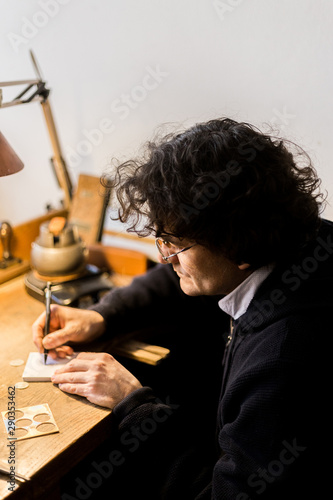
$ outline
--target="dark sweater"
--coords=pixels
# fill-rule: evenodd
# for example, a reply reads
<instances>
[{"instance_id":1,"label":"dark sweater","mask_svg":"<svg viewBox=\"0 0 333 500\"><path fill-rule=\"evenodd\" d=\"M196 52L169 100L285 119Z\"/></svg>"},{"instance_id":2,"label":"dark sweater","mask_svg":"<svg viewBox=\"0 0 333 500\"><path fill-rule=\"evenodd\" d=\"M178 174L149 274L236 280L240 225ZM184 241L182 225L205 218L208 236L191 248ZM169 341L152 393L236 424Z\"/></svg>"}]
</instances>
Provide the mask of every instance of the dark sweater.
<instances>
[{"instance_id":1,"label":"dark sweater","mask_svg":"<svg viewBox=\"0 0 333 500\"><path fill-rule=\"evenodd\" d=\"M111 332L168 322L175 325L180 313L185 321L195 318L189 331L182 325L180 342L198 346L191 356L181 356L185 376L169 365L170 393L164 387L160 401L149 386L137 390L116 406L113 412L114 423L118 430L117 450L122 450L125 460L110 484L110 498L160 498L248 500L254 498L275 500L280 499L324 498L330 489L327 470L331 439L327 416L329 403L328 370L332 330L330 319L333 306L333 223L323 220L318 237L306 247L299 258L277 266L260 287L245 313L235 322L233 338L223 354L222 336L226 329L226 316L217 306L218 297L188 297L180 290L177 278L170 265L157 266L143 276L135 279L131 286L113 291L93 308L103 315ZM117 483L121 491L119 497L115 496ZM222 381L219 369L223 357ZM212 416L217 413L216 426Z\"/></svg>"}]
</instances>

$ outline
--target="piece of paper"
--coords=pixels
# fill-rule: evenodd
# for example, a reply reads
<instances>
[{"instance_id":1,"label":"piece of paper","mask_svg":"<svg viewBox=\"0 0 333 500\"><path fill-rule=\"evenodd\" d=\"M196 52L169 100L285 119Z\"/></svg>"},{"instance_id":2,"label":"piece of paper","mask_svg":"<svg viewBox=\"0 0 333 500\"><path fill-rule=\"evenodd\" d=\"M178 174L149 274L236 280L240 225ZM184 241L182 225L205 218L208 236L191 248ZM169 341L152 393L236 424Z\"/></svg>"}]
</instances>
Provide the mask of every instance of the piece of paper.
<instances>
[{"instance_id":1,"label":"piece of paper","mask_svg":"<svg viewBox=\"0 0 333 500\"><path fill-rule=\"evenodd\" d=\"M66 364L73 359L79 354L77 353L69 357L62 359L53 360L49 355L47 359L47 364L44 364L44 354L36 352L31 352L26 363L22 377L24 381L29 382L34 382L51 381L51 377L56 369L60 366Z\"/></svg>"}]
</instances>

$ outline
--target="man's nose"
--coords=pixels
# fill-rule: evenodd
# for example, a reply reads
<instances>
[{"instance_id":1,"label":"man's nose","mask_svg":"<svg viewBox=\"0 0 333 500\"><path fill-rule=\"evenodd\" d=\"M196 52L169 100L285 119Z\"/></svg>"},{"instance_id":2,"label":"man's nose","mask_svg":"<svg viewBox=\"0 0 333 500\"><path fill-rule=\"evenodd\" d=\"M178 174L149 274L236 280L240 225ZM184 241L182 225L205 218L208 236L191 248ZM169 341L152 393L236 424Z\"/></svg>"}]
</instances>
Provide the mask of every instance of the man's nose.
<instances>
[{"instance_id":1,"label":"man's nose","mask_svg":"<svg viewBox=\"0 0 333 500\"><path fill-rule=\"evenodd\" d=\"M179 260L177 255L169 258L167 260L163 259L163 258L159 253L158 255L158 262L162 264L164 264L173 263L173 264L178 262Z\"/></svg>"},{"instance_id":2,"label":"man's nose","mask_svg":"<svg viewBox=\"0 0 333 500\"><path fill-rule=\"evenodd\" d=\"M166 264L169 262L165 260L164 260L162 256L158 253L157 258L158 258L158 262L162 264Z\"/></svg>"}]
</instances>

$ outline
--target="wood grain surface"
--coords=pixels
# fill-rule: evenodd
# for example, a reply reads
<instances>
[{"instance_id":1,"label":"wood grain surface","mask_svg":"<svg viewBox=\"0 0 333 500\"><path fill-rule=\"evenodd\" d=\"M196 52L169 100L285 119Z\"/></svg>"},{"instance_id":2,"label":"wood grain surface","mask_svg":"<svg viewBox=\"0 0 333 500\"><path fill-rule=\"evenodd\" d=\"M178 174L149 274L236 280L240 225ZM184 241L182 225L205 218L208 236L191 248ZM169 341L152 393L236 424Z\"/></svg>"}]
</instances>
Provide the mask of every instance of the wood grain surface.
<instances>
[{"instance_id":1,"label":"wood grain surface","mask_svg":"<svg viewBox=\"0 0 333 500\"><path fill-rule=\"evenodd\" d=\"M16 471L32 480L20 484L12 493L8 489L7 476L0 474L0 498L21 499L39 498L40 491L49 491L48 500L59 497L57 491L57 482L68 471L69 465L74 466L81 459L111 435L110 422L110 410L92 404L83 398L62 393L52 382L31 382L27 389L16 389L14 403L17 408L48 403L59 428L59 433L42 436L16 442L15 447ZM36 350L32 340L31 324L44 309L44 305L27 294L24 288L23 277L18 277L0 286L0 331L1 338L0 361L0 411L5 411L10 403L8 389L21 381L24 366L11 366L9 361L17 359L27 360L29 353ZM3 463L7 463L9 451L7 435L3 421L0 421L0 456Z\"/></svg>"}]
</instances>

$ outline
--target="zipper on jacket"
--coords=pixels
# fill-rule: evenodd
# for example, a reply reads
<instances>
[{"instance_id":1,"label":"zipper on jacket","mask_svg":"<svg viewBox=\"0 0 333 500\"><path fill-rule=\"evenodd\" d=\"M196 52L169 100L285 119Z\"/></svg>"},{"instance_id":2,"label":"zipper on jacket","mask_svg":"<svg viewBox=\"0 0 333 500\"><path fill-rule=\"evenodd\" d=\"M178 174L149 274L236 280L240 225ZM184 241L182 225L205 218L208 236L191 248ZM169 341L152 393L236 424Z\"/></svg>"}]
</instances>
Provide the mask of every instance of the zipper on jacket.
<instances>
[{"instance_id":1,"label":"zipper on jacket","mask_svg":"<svg viewBox=\"0 0 333 500\"><path fill-rule=\"evenodd\" d=\"M230 344L233 339L234 329L234 322L232 317L230 317L230 324L229 333L226 342L224 350L222 362L222 366L226 367L226 363L229 356L229 348Z\"/></svg>"},{"instance_id":2,"label":"zipper on jacket","mask_svg":"<svg viewBox=\"0 0 333 500\"><path fill-rule=\"evenodd\" d=\"M223 357L222 363L223 369L223 373L221 387L221 396L223 395L228 377L230 368L230 359L232 355L230 351L230 345L234 337L234 323L233 318L230 317L230 328L229 333L225 347Z\"/></svg>"},{"instance_id":3,"label":"zipper on jacket","mask_svg":"<svg viewBox=\"0 0 333 500\"><path fill-rule=\"evenodd\" d=\"M232 340L233 336L234 326L234 322L232 317L230 317L230 333L229 333L225 347L226 349L229 346Z\"/></svg>"}]
</instances>

